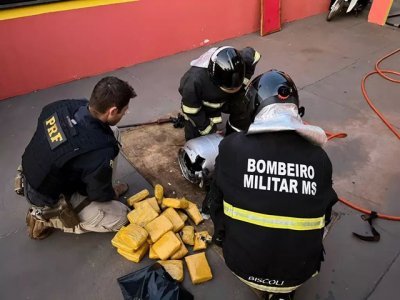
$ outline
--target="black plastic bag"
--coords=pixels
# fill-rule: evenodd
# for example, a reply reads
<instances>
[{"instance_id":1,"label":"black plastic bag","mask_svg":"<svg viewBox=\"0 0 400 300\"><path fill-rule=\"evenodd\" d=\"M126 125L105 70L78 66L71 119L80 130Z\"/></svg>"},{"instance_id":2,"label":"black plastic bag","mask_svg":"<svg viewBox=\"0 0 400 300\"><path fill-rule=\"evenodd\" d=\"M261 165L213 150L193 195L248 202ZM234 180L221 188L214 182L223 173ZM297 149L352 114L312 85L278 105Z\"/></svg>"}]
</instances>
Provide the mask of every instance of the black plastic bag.
<instances>
[{"instance_id":1,"label":"black plastic bag","mask_svg":"<svg viewBox=\"0 0 400 300\"><path fill-rule=\"evenodd\" d=\"M123 296L125 300L192 300L194 299L193 295L186 290L176 281L170 276L160 264L156 263L126 275L117 279L121 289Z\"/></svg>"}]
</instances>

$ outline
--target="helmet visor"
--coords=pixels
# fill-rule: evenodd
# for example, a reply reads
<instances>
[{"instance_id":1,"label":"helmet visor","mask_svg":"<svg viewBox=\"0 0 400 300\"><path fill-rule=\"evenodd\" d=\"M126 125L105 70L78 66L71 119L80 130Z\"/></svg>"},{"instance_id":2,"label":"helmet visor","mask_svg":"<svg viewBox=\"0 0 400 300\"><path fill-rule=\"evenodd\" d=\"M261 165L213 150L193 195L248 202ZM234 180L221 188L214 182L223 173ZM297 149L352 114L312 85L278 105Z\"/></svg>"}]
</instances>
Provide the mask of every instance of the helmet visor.
<instances>
[{"instance_id":1,"label":"helmet visor","mask_svg":"<svg viewBox=\"0 0 400 300\"><path fill-rule=\"evenodd\" d=\"M220 86L228 90L234 90L239 88L242 86L244 79L244 75L245 71L244 69L244 65L242 65L240 61L234 61L229 68L222 69L223 71L221 74L221 84Z\"/></svg>"},{"instance_id":2,"label":"helmet visor","mask_svg":"<svg viewBox=\"0 0 400 300\"><path fill-rule=\"evenodd\" d=\"M210 74L212 79L216 85L227 90L233 90L237 89L241 87L243 83L245 74L245 66L242 58L237 50L233 48L229 47L223 47L216 51L211 58L209 68Z\"/></svg>"}]
</instances>

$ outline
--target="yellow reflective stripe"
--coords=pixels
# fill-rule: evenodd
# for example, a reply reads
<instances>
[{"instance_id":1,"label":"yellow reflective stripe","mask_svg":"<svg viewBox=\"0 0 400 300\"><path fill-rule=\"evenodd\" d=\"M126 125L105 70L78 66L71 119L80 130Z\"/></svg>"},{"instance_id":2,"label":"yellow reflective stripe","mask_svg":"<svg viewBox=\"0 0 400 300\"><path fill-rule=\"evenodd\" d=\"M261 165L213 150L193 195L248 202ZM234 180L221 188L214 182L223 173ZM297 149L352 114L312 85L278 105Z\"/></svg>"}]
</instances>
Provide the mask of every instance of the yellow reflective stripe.
<instances>
[{"instance_id":1,"label":"yellow reflective stripe","mask_svg":"<svg viewBox=\"0 0 400 300\"><path fill-rule=\"evenodd\" d=\"M210 118L210 125L206 127L207 128L202 131L200 131L198 132L202 135L205 135L209 133L211 130L213 126L213 124L221 123L222 121L222 117L216 117L214 118ZM194 127L198 127L197 126L192 119L190 119L187 115L183 113L182 116L183 114L184 119L191 122Z\"/></svg>"},{"instance_id":2,"label":"yellow reflective stripe","mask_svg":"<svg viewBox=\"0 0 400 300\"><path fill-rule=\"evenodd\" d=\"M260 60L261 56L259 52L255 51L254 57L253 64L255 64Z\"/></svg>"},{"instance_id":3,"label":"yellow reflective stripe","mask_svg":"<svg viewBox=\"0 0 400 300\"><path fill-rule=\"evenodd\" d=\"M208 107L215 108L221 108L224 104L226 102L216 103L210 103L212 102L203 101L203 105Z\"/></svg>"},{"instance_id":4,"label":"yellow reflective stripe","mask_svg":"<svg viewBox=\"0 0 400 300\"><path fill-rule=\"evenodd\" d=\"M201 135L205 135L209 134L211 130L213 127L213 123L211 123L202 131L199 130L199 132Z\"/></svg>"},{"instance_id":5,"label":"yellow reflective stripe","mask_svg":"<svg viewBox=\"0 0 400 300\"><path fill-rule=\"evenodd\" d=\"M243 84L247 86L250 81L250 80L245 77L243 80Z\"/></svg>"},{"instance_id":6,"label":"yellow reflective stripe","mask_svg":"<svg viewBox=\"0 0 400 300\"><path fill-rule=\"evenodd\" d=\"M320 217L316 218L300 218L280 216L264 214L242 209L235 207L228 203L224 201L224 214L234 219L264 227L281 229L298 230L300 231L305 230L314 230L323 228L325 225L325 216Z\"/></svg>"},{"instance_id":7,"label":"yellow reflective stripe","mask_svg":"<svg viewBox=\"0 0 400 300\"><path fill-rule=\"evenodd\" d=\"M198 113L201 109L201 107L196 108L187 106L182 104L182 111L185 113L190 114L194 114Z\"/></svg>"},{"instance_id":8,"label":"yellow reflective stripe","mask_svg":"<svg viewBox=\"0 0 400 300\"><path fill-rule=\"evenodd\" d=\"M222 118L220 115L219 117L215 117L209 118L212 123L217 124L221 123L222 122Z\"/></svg>"}]
</instances>

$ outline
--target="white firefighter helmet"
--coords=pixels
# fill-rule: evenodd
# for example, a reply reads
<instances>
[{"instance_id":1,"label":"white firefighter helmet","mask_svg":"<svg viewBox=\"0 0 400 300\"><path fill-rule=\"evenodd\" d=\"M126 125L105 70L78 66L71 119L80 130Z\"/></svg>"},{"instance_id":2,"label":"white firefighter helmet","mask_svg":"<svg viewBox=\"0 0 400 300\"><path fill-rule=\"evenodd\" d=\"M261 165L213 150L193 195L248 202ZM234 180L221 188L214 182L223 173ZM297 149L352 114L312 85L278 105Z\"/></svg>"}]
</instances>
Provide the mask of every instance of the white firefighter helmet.
<instances>
[{"instance_id":1,"label":"white firefighter helmet","mask_svg":"<svg viewBox=\"0 0 400 300\"><path fill-rule=\"evenodd\" d=\"M218 133L203 136L187 141L183 147L179 149L178 156L178 160L183 176L191 182L197 184L201 187L207 179L210 179L214 171L215 160L218 154L218 146L223 137Z\"/></svg>"}]
</instances>

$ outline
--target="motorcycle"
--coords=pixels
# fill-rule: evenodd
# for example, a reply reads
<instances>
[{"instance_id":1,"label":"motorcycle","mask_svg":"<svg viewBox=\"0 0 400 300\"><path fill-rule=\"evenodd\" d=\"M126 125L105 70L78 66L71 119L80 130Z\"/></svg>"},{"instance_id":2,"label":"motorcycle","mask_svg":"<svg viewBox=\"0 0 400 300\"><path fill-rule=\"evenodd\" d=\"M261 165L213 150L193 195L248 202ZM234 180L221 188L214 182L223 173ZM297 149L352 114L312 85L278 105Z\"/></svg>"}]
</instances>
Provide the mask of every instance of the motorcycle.
<instances>
[{"instance_id":1,"label":"motorcycle","mask_svg":"<svg viewBox=\"0 0 400 300\"><path fill-rule=\"evenodd\" d=\"M353 11L357 14L356 15L362 11L368 3L370 1L360 0L334 0L336 1L331 1L331 5L326 19L327 21L331 21L333 17L334 17L342 13L347 6L346 14L347 13L349 13Z\"/></svg>"}]
</instances>

